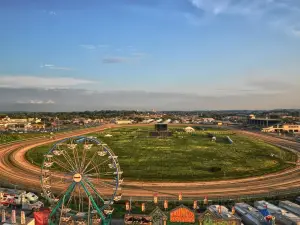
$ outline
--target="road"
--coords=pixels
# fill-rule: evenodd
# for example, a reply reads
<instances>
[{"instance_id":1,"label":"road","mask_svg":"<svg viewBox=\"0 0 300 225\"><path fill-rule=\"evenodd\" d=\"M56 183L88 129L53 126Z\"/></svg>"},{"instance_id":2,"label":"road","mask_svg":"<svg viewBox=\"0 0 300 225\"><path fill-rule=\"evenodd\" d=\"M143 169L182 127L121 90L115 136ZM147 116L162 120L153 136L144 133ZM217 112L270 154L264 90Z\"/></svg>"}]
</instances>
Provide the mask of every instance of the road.
<instances>
[{"instance_id":1,"label":"road","mask_svg":"<svg viewBox=\"0 0 300 225\"><path fill-rule=\"evenodd\" d=\"M234 198L245 195L253 195L271 192L282 191L299 187L300 177L300 167L297 165L296 167L272 174L256 177L240 179L203 182L194 182L180 183L174 182L170 183L154 182L145 182L127 181L125 177L122 187L122 192L126 199L129 197L147 199L151 199L154 193L158 192L160 196L171 197L178 196L178 192L182 192L183 196L187 198L202 198L207 195L210 198L216 198L220 196ZM8 180L12 183L18 184L28 190L34 191L39 193L41 191L40 182L40 176L41 170L38 166L33 165L25 159L25 155L28 150L34 147L63 139L67 137L83 135L94 132L98 132L110 127L120 127L117 125L110 124L99 127L90 128L61 134L57 134L55 140L51 140L44 138L38 138L31 140L26 140L8 144L0 145L0 180ZM300 143L290 141L247 131L235 130L236 132L262 140L272 144L292 149L295 151L300 151ZM98 186L98 187L104 195L112 194L112 190ZM66 189L66 184L62 184L56 187L57 191Z\"/></svg>"}]
</instances>

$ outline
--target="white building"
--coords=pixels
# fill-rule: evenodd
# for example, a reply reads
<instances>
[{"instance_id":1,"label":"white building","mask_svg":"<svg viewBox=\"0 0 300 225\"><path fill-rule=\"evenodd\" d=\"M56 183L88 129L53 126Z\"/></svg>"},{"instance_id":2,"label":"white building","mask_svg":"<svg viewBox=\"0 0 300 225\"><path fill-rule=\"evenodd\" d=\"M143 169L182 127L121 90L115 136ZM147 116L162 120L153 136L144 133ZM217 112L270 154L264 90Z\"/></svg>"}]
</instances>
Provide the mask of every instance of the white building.
<instances>
[{"instance_id":1,"label":"white building","mask_svg":"<svg viewBox=\"0 0 300 225\"><path fill-rule=\"evenodd\" d=\"M296 133L300 133L300 125L294 124L296 125L292 124L282 124L280 125L275 125L267 128L263 128L262 131L263 132L278 132L282 133L283 132Z\"/></svg>"},{"instance_id":2,"label":"white building","mask_svg":"<svg viewBox=\"0 0 300 225\"><path fill-rule=\"evenodd\" d=\"M168 119L163 122L163 123L167 124L171 122L171 119Z\"/></svg>"},{"instance_id":3,"label":"white building","mask_svg":"<svg viewBox=\"0 0 300 225\"><path fill-rule=\"evenodd\" d=\"M121 125L131 124L134 123L130 120L118 120L116 121L115 122L115 123Z\"/></svg>"},{"instance_id":4,"label":"white building","mask_svg":"<svg viewBox=\"0 0 300 225\"><path fill-rule=\"evenodd\" d=\"M213 118L202 118L203 123L211 123L215 121L215 119Z\"/></svg>"}]
</instances>

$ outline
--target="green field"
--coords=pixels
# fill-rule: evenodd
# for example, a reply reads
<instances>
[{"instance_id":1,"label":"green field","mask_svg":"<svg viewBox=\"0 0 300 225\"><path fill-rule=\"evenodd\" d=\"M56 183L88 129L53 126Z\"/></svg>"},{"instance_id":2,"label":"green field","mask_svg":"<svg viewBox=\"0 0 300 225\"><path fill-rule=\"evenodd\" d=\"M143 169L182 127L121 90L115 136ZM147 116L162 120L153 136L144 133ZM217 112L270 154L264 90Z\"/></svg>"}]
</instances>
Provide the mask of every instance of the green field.
<instances>
[{"instance_id":1,"label":"green field","mask_svg":"<svg viewBox=\"0 0 300 225\"><path fill-rule=\"evenodd\" d=\"M0 134L0 144L3 144L14 141L18 141L27 139L32 138L43 136L49 136L49 133L45 134L46 133L24 133L18 134L20 133L16 133L12 134Z\"/></svg>"},{"instance_id":2,"label":"green field","mask_svg":"<svg viewBox=\"0 0 300 225\"><path fill-rule=\"evenodd\" d=\"M166 138L159 138L149 137L148 132L153 127L129 127L115 129L105 130L105 132L90 134L97 137L109 146L118 157L119 163L124 172L122 176L129 180L158 181L191 181L206 180L223 179L245 177L260 175L277 171L293 166L285 161L296 161L296 155L292 153L266 143L235 134L230 131L216 129L204 130L199 130L194 134L188 134L183 132L182 127L172 127L173 136ZM37 165L41 164L43 158L43 154L49 150L50 146L41 146L31 150L27 154L27 159ZM212 142L208 133L214 133L217 139L216 142ZM234 143L230 144L225 136L230 136ZM113 137L105 137L106 134L111 134ZM271 154L275 154L272 158Z\"/></svg>"}]
</instances>

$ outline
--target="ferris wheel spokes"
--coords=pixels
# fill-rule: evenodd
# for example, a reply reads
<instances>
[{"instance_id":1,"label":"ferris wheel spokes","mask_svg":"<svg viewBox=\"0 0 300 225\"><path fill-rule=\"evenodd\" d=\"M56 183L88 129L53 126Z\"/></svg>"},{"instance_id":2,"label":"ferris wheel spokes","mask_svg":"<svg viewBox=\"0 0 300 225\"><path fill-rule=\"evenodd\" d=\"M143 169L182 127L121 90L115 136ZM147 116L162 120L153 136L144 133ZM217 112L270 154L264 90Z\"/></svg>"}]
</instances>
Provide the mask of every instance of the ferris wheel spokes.
<instances>
[{"instance_id":1,"label":"ferris wheel spokes","mask_svg":"<svg viewBox=\"0 0 300 225\"><path fill-rule=\"evenodd\" d=\"M97 165L93 165L93 162L92 163L93 159L91 159L89 163L90 165L91 163L94 167L88 170L89 171L84 171L81 173L86 174L87 174L95 169L97 170L97 168L101 166L105 163L109 161L111 159L108 159Z\"/></svg>"},{"instance_id":2,"label":"ferris wheel spokes","mask_svg":"<svg viewBox=\"0 0 300 225\"><path fill-rule=\"evenodd\" d=\"M52 161L58 165L63 168L67 171L71 173L74 173L75 172L73 168L69 168L67 164L63 163L63 162L56 158L53 158Z\"/></svg>"},{"instance_id":3,"label":"ferris wheel spokes","mask_svg":"<svg viewBox=\"0 0 300 225\"><path fill-rule=\"evenodd\" d=\"M66 150L62 150L62 155L70 166L71 166L74 171L76 171L76 166L73 162L72 164L72 158L71 157Z\"/></svg>"},{"instance_id":4,"label":"ferris wheel spokes","mask_svg":"<svg viewBox=\"0 0 300 225\"><path fill-rule=\"evenodd\" d=\"M75 145L74 149L73 147L72 150L73 154L74 162L76 166L77 171L75 171L79 173L80 171L80 163L78 151L77 144L73 144L73 140L71 140L71 145Z\"/></svg>"},{"instance_id":5,"label":"ferris wheel spokes","mask_svg":"<svg viewBox=\"0 0 300 225\"><path fill-rule=\"evenodd\" d=\"M85 173L85 171L88 167L92 161L93 157L94 159L97 154L97 151L96 151L91 158L91 159L87 164L82 171L82 173Z\"/></svg>"},{"instance_id":6,"label":"ferris wheel spokes","mask_svg":"<svg viewBox=\"0 0 300 225\"><path fill-rule=\"evenodd\" d=\"M122 194L117 194L121 189L119 185L122 183L121 176L122 172L118 162L118 158L106 144L102 143L96 139L90 139L82 136L78 137L65 139L54 145L44 157L44 162L42 168L42 176L41 183L45 196L53 206L49 220L49 225L64 224L71 220L77 224L84 224L84 221L92 221L96 220L96 224L99 224L99 217L104 225L109 223L113 210L111 206L114 202L121 199Z\"/></svg>"},{"instance_id":7,"label":"ferris wheel spokes","mask_svg":"<svg viewBox=\"0 0 300 225\"><path fill-rule=\"evenodd\" d=\"M65 198L68 198L71 193L74 189L76 184L75 182L72 182L70 186L68 188L66 192L63 196L64 197L60 199L57 204L52 211L49 217L51 218L53 215L62 204L64 204L65 200Z\"/></svg>"},{"instance_id":8,"label":"ferris wheel spokes","mask_svg":"<svg viewBox=\"0 0 300 225\"><path fill-rule=\"evenodd\" d=\"M101 219L105 220L106 216L103 213L99 208L96 203L88 189L81 180L81 183L80 181L81 185L83 188L90 202L93 207L97 212L98 214L101 218ZM90 208L90 203L89 206Z\"/></svg>"},{"instance_id":9,"label":"ferris wheel spokes","mask_svg":"<svg viewBox=\"0 0 300 225\"><path fill-rule=\"evenodd\" d=\"M83 171L86 159L86 155L87 151L91 149L92 145L93 144L89 144L89 146L86 142L84 145L82 156L80 167L80 172L83 173Z\"/></svg>"},{"instance_id":10,"label":"ferris wheel spokes","mask_svg":"<svg viewBox=\"0 0 300 225\"><path fill-rule=\"evenodd\" d=\"M91 185L93 184L86 179L82 179L84 180L82 182L87 184L87 185L94 193L101 201L103 205L105 201L103 198L102 198L100 194L102 193L98 190L97 189L94 185Z\"/></svg>"}]
</instances>

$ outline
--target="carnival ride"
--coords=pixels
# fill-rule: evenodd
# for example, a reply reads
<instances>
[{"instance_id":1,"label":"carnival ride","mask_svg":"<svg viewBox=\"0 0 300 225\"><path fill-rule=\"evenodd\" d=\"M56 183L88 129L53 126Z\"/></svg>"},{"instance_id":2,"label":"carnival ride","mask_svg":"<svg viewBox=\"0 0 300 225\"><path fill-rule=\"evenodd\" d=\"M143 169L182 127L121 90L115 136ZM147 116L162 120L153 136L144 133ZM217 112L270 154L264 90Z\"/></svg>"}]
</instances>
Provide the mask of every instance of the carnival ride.
<instances>
[{"instance_id":1,"label":"carnival ride","mask_svg":"<svg viewBox=\"0 0 300 225\"><path fill-rule=\"evenodd\" d=\"M95 138L80 136L73 138L67 138L60 141L55 144L44 157L44 161L41 170L41 183L44 197L48 200L51 205L51 212L49 218L49 225L76 223L74 224L101 224L109 224L113 210L112 206L113 202L122 199L120 194L122 181L121 178L122 173L117 157L108 146ZM103 192L107 193L109 190L111 194L104 196Z\"/></svg>"}]
</instances>

